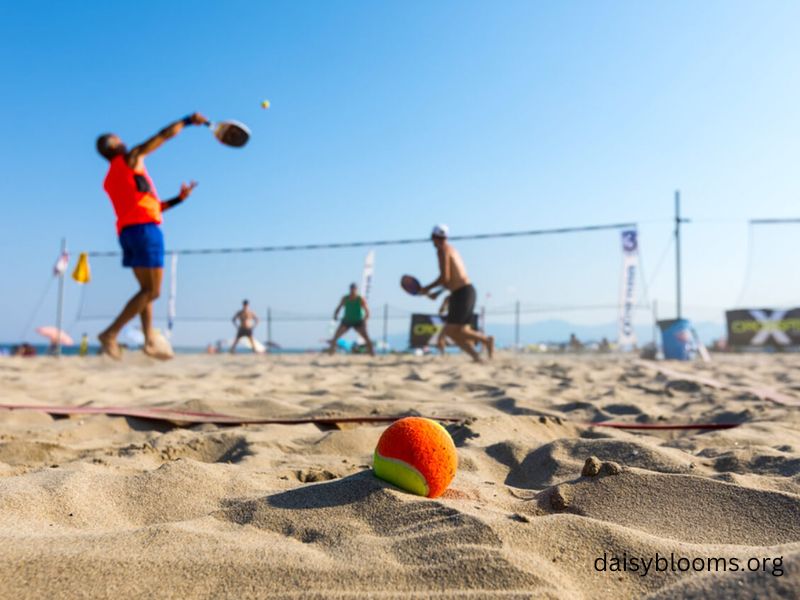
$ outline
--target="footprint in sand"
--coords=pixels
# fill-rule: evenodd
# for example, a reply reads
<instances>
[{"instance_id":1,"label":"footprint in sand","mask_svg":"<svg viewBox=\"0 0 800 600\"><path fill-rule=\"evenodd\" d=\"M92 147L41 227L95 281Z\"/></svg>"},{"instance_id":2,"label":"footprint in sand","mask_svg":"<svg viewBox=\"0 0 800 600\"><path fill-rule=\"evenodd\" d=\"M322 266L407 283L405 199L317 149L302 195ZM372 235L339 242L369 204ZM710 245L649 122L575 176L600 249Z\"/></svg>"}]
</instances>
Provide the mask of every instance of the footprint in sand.
<instances>
[{"instance_id":1,"label":"footprint in sand","mask_svg":"<svg viewBox=\"0 0 800 600\"><path fill-rule=\"evenodd\" d=\"M365 554L382 567L370 573L370 582L379 588L402 575L409 566L424 570L427 579L446 589L478 590L495 589L535 589L543 583L538 575L510 563L503 554L503 542L489 525L477 518L435 501L413 499L378 480L368 471L333 481L299 488L252 501L231 502L226 509L214 514L218 518L271 531L287 536L312 547L314 552L322 551L344 563L359 562ZM315 577L307 572L313 562L298 567L298 576ZM346 543L354 535L358 535L359 544ZM333 581L328 593L339 588Z\"/></svg>"}]
</instances>

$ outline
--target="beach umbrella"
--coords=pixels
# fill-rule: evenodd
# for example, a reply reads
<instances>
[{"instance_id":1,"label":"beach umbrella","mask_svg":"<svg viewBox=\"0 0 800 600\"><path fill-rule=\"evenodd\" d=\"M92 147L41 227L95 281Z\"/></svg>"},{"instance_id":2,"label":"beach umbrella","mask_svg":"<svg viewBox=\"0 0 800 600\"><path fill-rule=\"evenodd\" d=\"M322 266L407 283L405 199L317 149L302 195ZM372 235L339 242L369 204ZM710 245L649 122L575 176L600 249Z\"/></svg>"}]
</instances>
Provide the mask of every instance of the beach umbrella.
<instances>
[{"instance_id":1,"label":"beach umbrella","mask_svg":"<svg viewBox=\"0 0 800 600\"><path fill-rule=\"evenodd\" d=\"M74 345L74 341L69 335L55 327L51 326L44 326L36 328L35 332L49 340L52 345L58 342L62 345L66 346L70 346Z\"/></svg>"}]
</instances>

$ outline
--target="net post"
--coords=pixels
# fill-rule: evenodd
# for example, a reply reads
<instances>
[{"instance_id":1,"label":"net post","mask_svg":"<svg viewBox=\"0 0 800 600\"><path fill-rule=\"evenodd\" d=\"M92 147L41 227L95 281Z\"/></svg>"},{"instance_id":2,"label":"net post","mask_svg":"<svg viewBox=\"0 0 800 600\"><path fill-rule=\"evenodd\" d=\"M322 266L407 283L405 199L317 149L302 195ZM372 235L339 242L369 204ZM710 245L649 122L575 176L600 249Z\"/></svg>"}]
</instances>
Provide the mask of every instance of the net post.
<instances>
[{"instance_id":1,"label":"net post","mask_svg":"<svg viewBox=\"0 0 800 600\"><path fill-rule=\"evenodd\" d=\"M272 348L272 326L271 307L268 307L267 310L266 322L267 336L267 353L271 352Z\"/></svg>"},{"instance_id":2,"label":"net post","mask_svg":"<svg viewBox=\"0 0 800 600\"><path fill-rule=\"evenodd\" d=\"M384 350L384 352L388 351L388 305L386 302L383 307L383 322L382 343Z\"/></svg>"},{"instance_id":3,"label":"net post","mask_svg":"<svg viewBox=\"0 0 800 600\"><path fill-rule=\"evenodd\" d=\"M56 324L57 334L55 344L55 356L60 357L62 352L61 337L62 333L63 315L64 280L64 276L66 272L66 267L63 271L58 273L59 281L57 307ZM61 253L59 256L59 262L66 252L66 238L62 238L61 243Z\"/></svg>"},{"instance_id":4,"label":"net post","mask_svg":"<svg viewBox=\"0 0 800 600\"><path fill-rule=\"evenodd\" d=\"M515 322L514 345L514 351L517 352L519 351L520 341L520 302L517 300L515 304Z\"/></svg>"},{"instance_id":5,"label":"net post","mask_svg":"<svg viewBox=\"0 0 800 600\"><path fill-rule=\"evenodd\" d=\"M681 319L682 315L682 309L681 302L682 298L681 287L681 251L680 228L681 223L680 210L680 191L675 190L675 229L676 253L676 307L677 319Z\"/></svg>"},{"instance_id":6,"label":"net post","mask_svg":"<svg viewBox=\"0 0 800 600\"><path fill-rule=\"evenodd\" d=\"M655 298L652 305L653 325L653 346L656 350L658 347L658 302Z\"/></svg>"}]
</instances>

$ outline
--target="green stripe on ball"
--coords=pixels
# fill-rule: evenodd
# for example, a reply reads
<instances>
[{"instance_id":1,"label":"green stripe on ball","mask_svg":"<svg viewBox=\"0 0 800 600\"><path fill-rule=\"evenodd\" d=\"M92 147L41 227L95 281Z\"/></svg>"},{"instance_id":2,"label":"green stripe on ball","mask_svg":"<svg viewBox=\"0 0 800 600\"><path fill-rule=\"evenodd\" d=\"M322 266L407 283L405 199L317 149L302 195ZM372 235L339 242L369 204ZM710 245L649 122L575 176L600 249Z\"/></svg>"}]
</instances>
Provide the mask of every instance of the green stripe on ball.
<instances>
[{"instance_id":1,"label":"green stripe on ball","mask_svg":"<svg viewBox=\"0 0 800 600\"><path fill-rule=\"evenodd\" d=\"M406 491L422 496L427 496L429 492L428 484L423 476L417 469L405 462L400 460L381 456L376 450L374 457L373 468L376 476Z\"/></svg>"}]
</instances>

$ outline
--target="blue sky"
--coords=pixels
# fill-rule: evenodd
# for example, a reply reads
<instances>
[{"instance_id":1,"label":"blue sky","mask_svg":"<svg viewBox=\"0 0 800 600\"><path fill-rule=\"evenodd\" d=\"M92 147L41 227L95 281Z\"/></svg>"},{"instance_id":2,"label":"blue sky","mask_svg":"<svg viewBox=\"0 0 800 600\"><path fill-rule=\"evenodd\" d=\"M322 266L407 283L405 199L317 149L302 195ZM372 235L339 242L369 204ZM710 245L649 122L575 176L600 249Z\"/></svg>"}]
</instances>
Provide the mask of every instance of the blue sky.
<instances>
[{"instance_id":1,"label":"blue sky","mask_svg":"<svg viewBox=\"0 0 800 600\"><path fill-rule=\"evenodd\" d=\"M114 130L132 145L194 109L214 118L238 118L253 129L252 143L240 152L220 146L204 130L188 130L147 159L161 196L171 197L183 179L201 182L190 202L165 216L165 235L170 248L260 245L425 236L434 222L447 222L455 234L630 221L639 222L645 277L650 275L669 241L674 189L682 190L685 214L695 221L684 229L686 314L698 320L721 320L723 309L737 304L797 305L800 288L793 268L800 245L797 225L753 231L753 269L743 296L749 217L797 217L800 192L797 163L800 152L800 40L796 34L800 5L794 2L402 2L88 3L3 3L0 25L3 124L0 243L5 272L0 297L0 340L16 341L47 281L62 235L72 251L116 249L113 213L101 187L105 166L92 147L97 133ZM620 256L617 234L612 232L498 242L469 242L459 246L487 306L613 304L618 297ZM180 260L179 315L228 317L245 296L260 310L330 313L349 282L359 278L364 250ZM426 311L431 305L402 295L396 281L403 272L434 277L433 250L423 246L379 249L372 303ZM85 308L99 315L114 313L134 290L132 277L111 260L94 260L95 279L85 291ZM670 255L647 290L665 315L674 311L673 267ZM230 333L225 323L184 323L176 333L178 343L201 343ZM282 325L279 334L289 345L312 345L327 333L327 323ZM103 321L74 322L80 290L69 283L65 323L72 334L98 331ZM582 322L613 320L614 310L530 315L530 319L563 317ZM34 324L53 322L55 296L50 293ZM268 112L258 106L267 97L273 104Z\"/></svg>"}]
</instances>

